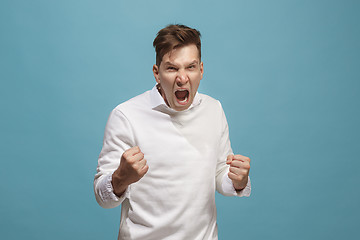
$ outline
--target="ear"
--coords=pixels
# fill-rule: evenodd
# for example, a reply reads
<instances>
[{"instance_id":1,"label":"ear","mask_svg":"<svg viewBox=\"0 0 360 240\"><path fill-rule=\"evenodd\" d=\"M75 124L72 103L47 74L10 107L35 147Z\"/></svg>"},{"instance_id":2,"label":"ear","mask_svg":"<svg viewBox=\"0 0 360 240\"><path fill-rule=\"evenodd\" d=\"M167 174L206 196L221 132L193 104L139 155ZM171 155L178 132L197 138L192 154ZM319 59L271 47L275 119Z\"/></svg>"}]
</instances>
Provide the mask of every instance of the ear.
<instances>
[{"instance_id":1,"label":"ear","mask_svg":"<svg viewBox=\"0 0 360 240\"><path fill-rule=\"evenodd\" d=\"M200 63L200 67L201 79L202 79L204 71L203 64L203 62Z\"/></svg>"},{"instance_id":2,"label":"ear","mask_svg":"<svg viewBox=\"0 0 360 240\"><path fill-rule=\"evenodd\" d=\"M159 74L159 68L155 63L153 66L153 72L155 79L157 83L160 83Z\"/></svg>"}]
</instances>

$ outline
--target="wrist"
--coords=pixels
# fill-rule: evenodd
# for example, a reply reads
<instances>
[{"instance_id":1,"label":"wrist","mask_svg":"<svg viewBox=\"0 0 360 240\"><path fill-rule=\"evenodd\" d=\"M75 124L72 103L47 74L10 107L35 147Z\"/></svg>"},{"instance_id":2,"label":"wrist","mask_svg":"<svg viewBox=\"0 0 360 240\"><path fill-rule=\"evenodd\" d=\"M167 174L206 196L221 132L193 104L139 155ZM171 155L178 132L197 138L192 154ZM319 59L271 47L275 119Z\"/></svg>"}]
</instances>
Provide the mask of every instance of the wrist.
<instances>
[{"instance_id":1,"label":"wrist","mask_svg":"<svg viewBox=\"0 0 360 240\"><path fill-rule=\"evenodd\" d=\"M245 181L241 182L232 181L233 183L233 185L236 191L240 191L244 189L247 185L248 180L246 179Z\"/></svg>"},{"instance_id":2,"label":"wrist","mask_svg":"<svg viewBox=\"0 0 360 240\"><path fill-rule=\"evenodd\" d=\"M115 171L112 175L112 179L111 182L114 194L119 197L123 195L126 190L128 186L128 184L125 184L123 179L115 174Z\"/></svg>"}]
</instances>

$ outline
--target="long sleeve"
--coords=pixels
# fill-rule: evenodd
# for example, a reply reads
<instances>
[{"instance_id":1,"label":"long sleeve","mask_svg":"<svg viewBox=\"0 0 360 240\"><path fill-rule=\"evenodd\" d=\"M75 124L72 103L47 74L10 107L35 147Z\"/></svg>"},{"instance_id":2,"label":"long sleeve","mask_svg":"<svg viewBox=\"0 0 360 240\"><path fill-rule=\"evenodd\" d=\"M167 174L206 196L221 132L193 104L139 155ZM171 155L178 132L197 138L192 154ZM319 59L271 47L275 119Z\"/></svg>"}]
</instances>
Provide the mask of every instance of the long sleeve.
<instances>
[{"instance_id":1,"label":"long sleeve","mask_svg":"<svg viewBox=\"0 0 360 240\"><path fill-rule=\"evenodd\" d=\"M220 101L219 103L221 110L221 118L222 130L220 139L219 144L217 164L216 175L216 190L223 195L228 196L240 196L238 197L246 196L250 196L251 190L251 184L249 177L247 185L242 191L236 191L233 186L232 181L228 178L229 167L226 163L227 156L233 153L229 137L229 130L228 125L225 114L221 106Z\"/></svg>"},{"instance_id":2,"label":"long sleeve","mask_svg":"<svg viewBox=\"0 0 360 240\"><path fill-rule=\"evenodd\" d=\"M216 209L215 200L215 190L226 196L245 196L249 194L250 186L241 191L235 191L232 182L228 177L229 167L226 163L227 155L232 154L230 143L228 126L220 102L206 95L197 94L198 98L189 109L182 111L175 111L167 106L156 88L147 92L118 105L110 115L105 131L103 147L99 157L97 172L94 181L95 196L99 204L106 209L122 205L119 235L119 239L166 239L170 237L174 239L217 239ZM114 194L111 182L113 172L118 168L123 152L134 146L139 146L150 169L139 181L129 185L124 195L119 197Z\"/></svg>"},{"instance_id":3,"label":"long sleeve","mask_svg":"<svg viewBox=\"0 0 360 240\"><path fill-rule=\"evenodd\" d=\"M232 181L228 176L226 173L223 177L222 188L225 196L236 196L241 197L246 196L244 197L249 197L251 193L251 186L250 177L248 177L248 181L246 187L243 189L239 191L236 190L233 185Z\"/></svg>"},{"instance_id":4,"label":"long sleeve","mask_svg":"<svg viewBox=\"0 0 360 240\"><path fill-rule=\"evenodd\" d=\"M130 124L125 116L118 110L114 108L110 115L106 125L102 149L98 160L97 173L94 179L94 191L96 199L100 206L107 208L111 208L119 206L129 193L129 187L122 196L118 197L113 193L111 181L111 177L113 173L119 166L121 157L124 151L134 146L133 132Z\"/></svg>"}]
</instances>

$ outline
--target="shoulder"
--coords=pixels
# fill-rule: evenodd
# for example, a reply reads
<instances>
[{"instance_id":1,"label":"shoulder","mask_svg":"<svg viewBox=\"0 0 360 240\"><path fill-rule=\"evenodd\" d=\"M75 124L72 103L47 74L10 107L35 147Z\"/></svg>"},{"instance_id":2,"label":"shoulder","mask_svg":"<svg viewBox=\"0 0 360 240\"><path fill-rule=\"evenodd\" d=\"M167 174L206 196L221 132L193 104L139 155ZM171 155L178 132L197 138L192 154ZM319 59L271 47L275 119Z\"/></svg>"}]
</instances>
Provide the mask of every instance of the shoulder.
<instances>
[{"instance_id":1,"label":"shoulder","mask_svg":"<svg viewBox=\"0 0 360 240\"><path fill-rule=\"evenodd\" d=\"M222 111L222 106L220 101L210 96L205 94L199 93L199 96L201 100L201 103L212 108L214 108L221 109Z\"/></svg>"},{"instance_id":2,"label":"shoulder","mask_svg":"<svg viewBox=\"0 0 360 240\"><path fill-rule=\"evenodd\" d=\"M149 90L126 101L116 106L113 110L113 112L120 112L124 114L128 112L140 110L144 110L148 108L150 108L150 90Z\"/></svg>"},{"instance_id":3,"label":"shoulder","mask_svg":"<svg viewBox=\"0 0 360 240\"><path fill-rule=\"evenodd\" d=\"M203 108L207 109L208 113L210 111L212 115L213 118L220 118L223 123L225 118L226 119L225 113L221 103L220 101L208 95L204 94L199 94L201 99L201 105L203 105Z\"/></svg>"}]
</instances>

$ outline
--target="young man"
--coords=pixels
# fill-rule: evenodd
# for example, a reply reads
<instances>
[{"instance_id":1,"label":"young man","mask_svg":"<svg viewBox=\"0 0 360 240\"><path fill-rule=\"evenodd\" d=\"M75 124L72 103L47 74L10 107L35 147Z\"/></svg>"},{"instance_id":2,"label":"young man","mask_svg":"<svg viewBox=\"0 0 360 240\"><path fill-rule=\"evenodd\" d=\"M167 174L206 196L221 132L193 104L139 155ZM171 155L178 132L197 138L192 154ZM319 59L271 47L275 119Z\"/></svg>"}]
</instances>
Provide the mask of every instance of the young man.
<instances>
[{"instance_id":1,"label":"young man","mask_svg":"<svg viewBox=\"0 0 360 240\"><path fill-rule=\"evenodd\" d=\"M196 30L182 25L170 25L158 32L153 44L156 51L156 63L152 68L157 85L152 89L119 105L112 111L106 126L102 151L99 156L97 172L94 182L96 200L103 208L112 208L122 204L119 239L217 239L215 196L215 190L226 196L249 196L251 190L249 178L250 158L233 154L230 144L227 122L220 102L206 95L197 92L204 70L201 55L200 33Z\"/></svg>"}]
</instances>

